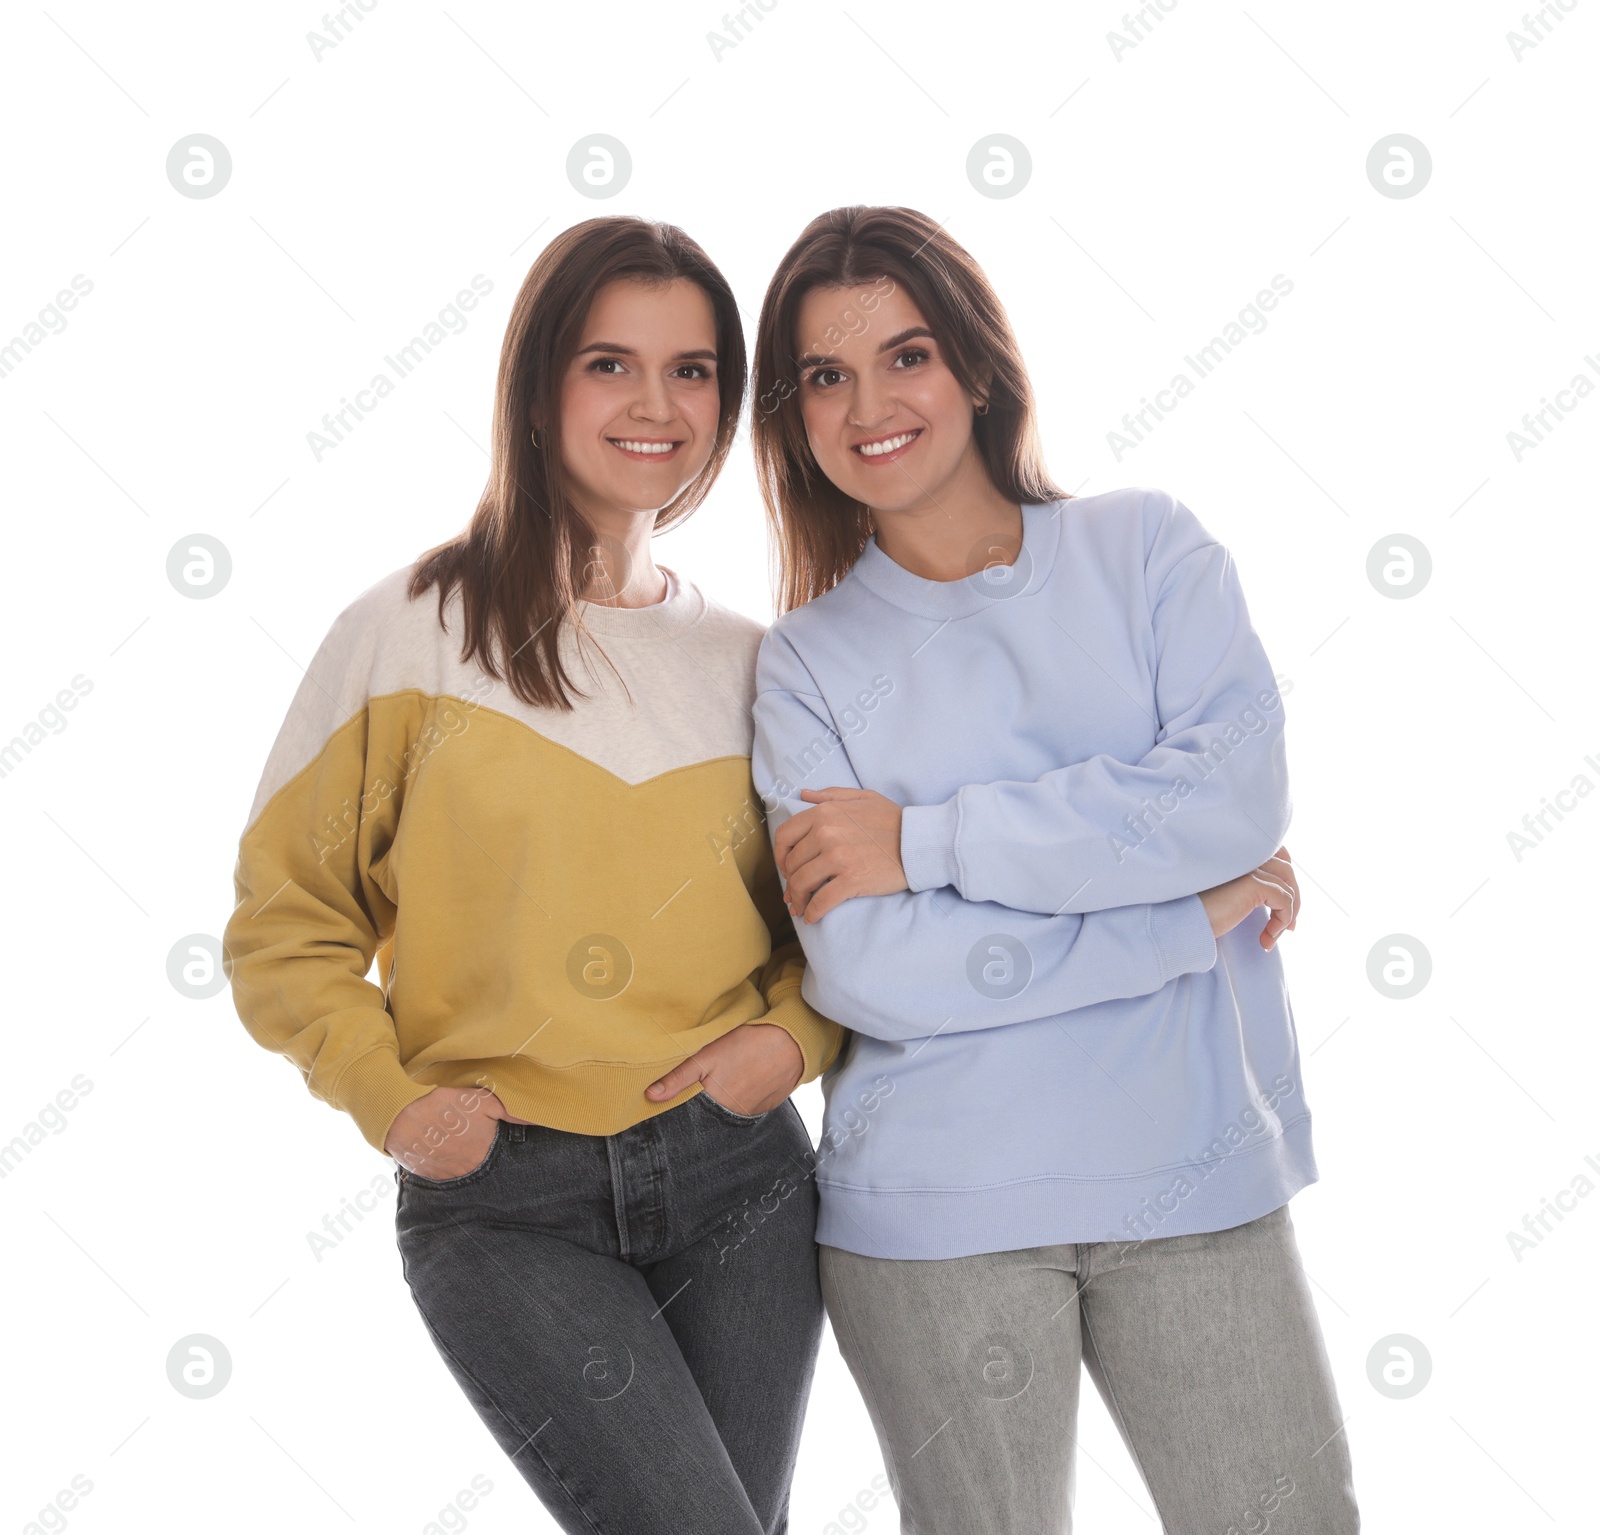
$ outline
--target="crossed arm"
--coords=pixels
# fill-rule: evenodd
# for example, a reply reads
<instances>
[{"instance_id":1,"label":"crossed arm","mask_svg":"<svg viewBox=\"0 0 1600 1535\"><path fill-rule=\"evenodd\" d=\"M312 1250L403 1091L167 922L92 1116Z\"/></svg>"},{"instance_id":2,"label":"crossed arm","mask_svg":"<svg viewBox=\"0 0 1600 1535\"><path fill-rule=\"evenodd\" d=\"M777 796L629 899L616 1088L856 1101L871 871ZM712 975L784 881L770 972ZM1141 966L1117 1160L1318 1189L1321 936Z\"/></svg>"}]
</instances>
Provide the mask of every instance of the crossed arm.
<instances>
[{"instance_id":1,"label":"crossed arm","mask_svg":"<svg viewBox=\"0 0 1600 1535\"><path fill-rule=\"evenodd\" d=\"M904 824L903 807L875 791L834 787L801 791L801 797L813 806L787 819L774 836L774 854L785 883L785 900L797 922L815 923L841 903L860 896L894 893L910 889L900 850ZM1216 937L1224 934L1263 904L1271 914L1259 937L1262 949L1270 950L1284 931L1294 929L1300 895L1288 849L1282 846L1258 868L1199 893Z\"/></svg>"},{"instance_id":2,"label":"crossed arm","mask_svg":"<svg viewBox=\"0 0 1600 1535\"><path fill-rule=\"evenodd\" d=\"M1290 815L1279 690L1249 617L1230 556L1180 503L1170 502L1147 545L1145 575L1154 652L1155 745L1136 763L1100 755L1050 771L1036 780L965 785L941 804L902 806L861 784L821 690L781 626L766 636L758 665L753 774L767 808L775 859L807 958L805 995L817 1010L863 1033L890 1040L1006 1025L1157 990L1177 975L1211 968L1216 940L1264 904L1270 911L1259 941L1268 950L1297 922L1299 891L1283 839ZM972 984L973 958L995 937L1016 948L1032 966L1027 985L1003 997ZM832 783L790 784L784 763L821 760Z\"/></svg>"}]
</instances>

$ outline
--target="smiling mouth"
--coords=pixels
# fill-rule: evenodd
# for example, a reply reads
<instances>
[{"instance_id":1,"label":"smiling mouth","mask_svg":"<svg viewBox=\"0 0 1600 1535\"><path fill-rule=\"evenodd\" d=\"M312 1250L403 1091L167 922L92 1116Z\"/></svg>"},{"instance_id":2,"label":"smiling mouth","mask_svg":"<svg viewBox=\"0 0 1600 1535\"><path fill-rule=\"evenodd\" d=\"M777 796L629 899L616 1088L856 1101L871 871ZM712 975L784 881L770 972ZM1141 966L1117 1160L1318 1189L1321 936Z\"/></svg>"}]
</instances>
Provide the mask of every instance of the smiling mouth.
<instances>
[{"instance_id":1,"label":"smiling mouth","mask_svg":"<svg viewBox=\"0 0 1600 1535\"><path fill-rule=\"evenodd\" d=\"M612 445L631 457L642 460L663 460L671 457L681 445L681 440L662 440L606 438Z\"/></svg>"},{"instance_id":2,"label":"smiling mouth","mask_svg":"<svg viewBox=\"0 0 1600 1535\"><path fill-rule=\"evenodd\" d=\"M870 462L891 459L897 456L920 436L921 428L877 439L852 445L852 452Z\"/></svg>"}]
</instances>

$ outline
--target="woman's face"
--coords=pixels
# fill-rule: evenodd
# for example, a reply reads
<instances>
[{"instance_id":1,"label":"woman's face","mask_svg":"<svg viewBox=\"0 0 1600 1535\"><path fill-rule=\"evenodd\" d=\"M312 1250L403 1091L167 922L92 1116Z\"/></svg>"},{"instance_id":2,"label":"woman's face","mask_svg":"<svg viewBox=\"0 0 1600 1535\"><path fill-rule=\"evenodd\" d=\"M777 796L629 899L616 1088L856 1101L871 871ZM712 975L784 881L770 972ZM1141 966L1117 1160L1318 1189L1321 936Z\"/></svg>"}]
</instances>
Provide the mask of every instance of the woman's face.
<instances>
[{"instance_id":1,"label":"woman's face","mask_svg":"<svg viewBox=\"0 0 1600 1535\"><path fill-rule=\"evenodd\" d=\"M939 491L977 455L972 436L973 399L951 372L922 312L897 283L869 312L863 308L860 287L813 288L800 303L794 342L800 365L799 400L811 449L827 478L845 494L873 508L886 511L913 510L937 504Z\"/></svg>"},{"instance_id":2,"label":"woman's face","mask_svg":"<svg viewBox=\"0 0 1600 1535\"><path fill-rule=\"evenodd\" d=\"M621 278L602 287L595 297L561 389L560 452L575 502L587 514L655 512L670 502L708 462L714 448L721 406L717 380L716 331L712 304L700 286L681 278L659 286Z\"/></svg>"}]
</instances>

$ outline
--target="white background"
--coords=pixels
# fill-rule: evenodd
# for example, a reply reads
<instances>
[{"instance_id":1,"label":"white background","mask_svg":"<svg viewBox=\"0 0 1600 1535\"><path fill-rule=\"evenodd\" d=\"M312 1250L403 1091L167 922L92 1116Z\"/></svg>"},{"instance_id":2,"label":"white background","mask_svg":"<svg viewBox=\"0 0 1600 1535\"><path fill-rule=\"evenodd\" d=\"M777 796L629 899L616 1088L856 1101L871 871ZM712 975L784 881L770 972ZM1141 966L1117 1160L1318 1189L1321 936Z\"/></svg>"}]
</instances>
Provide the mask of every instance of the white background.
<instances>
[{"instance_id":1,"label":"white background","mask_svg":"<svg viewBox=\"0 0 1600 1535\"><path fill-rule=\"evenodd\" d=\"M382 0L317 61L312 6L50 4L5 22L3 345L80 273L94 290L0 381L8 581L0 742L22 732L77 675L93 690L0 780L7 997L0 1142L21 1134L78 1074L92 1085L0 1182L6 1249L6 1529L22 1529L77 1474L93 1488L65 1517L69 1529L420 1531L478 1473L495 1485L465 1523L476 1532L554 1529L449 1378L410 1303L392 1236L392 1195L319 1263L306 1235L391 1165L244 1033L227 993L191 1001L166 979L173 944L225 924L237 835L301 667L352 596L464 524L483 484L495 362L512 296L544 241L598 211L680 222L729 274L752 328L767 276L811 215L847 202L908 203L939 219L985 266L1010 311L1036 386L1050 469L1071 490L1164 486L1233 550L1268 654L1285 675L1304 918L1285 946L1322 1178L1291 1205L1336 1373L1366 1530L1593 1528L1593 1294L1600 1198L1588 1194L1518 1259L1506 1235L1597 1162L1591 887L1600 805L1586 797L1518 860L1506 835L1579 775L1600 784L1593 679L1597 399L1586 397L1519 461L1506 434L1581 371L1600 380L1600 317L1594 297L1597 26L1588 0L1517 58L1512 4L1176 6L1118 58L1121 5L813 5L783 0L717 58L718 2L537 8L454 0L448 10ZM720 600L770 620L763 519L742 443L708 504L657 552ZM828 1337L806 1429L790 1528L820 1535L882 1467L864 1409ZM320 463L305 436L478 273L494 287L472 318ZM1158 1528L1135 1469L1086 1383L1077 1527L1106 1534ZM1116 458L1106 434L1281 272L1294 292L1134 450ZM564 171L571 146L600 131L630 147L632 180L606 202L579 196ZM164 173L169 149L199 132L228 146L233 176L215 198L180 197ZM233 1360L227 1389L192 1401L167 1383L168 1350L195 1332L222 1340ZM1033 178L1012 198L979 196L964 170L972 146L998 132L1028 146ZM1366 177L1368 150L1398 132L1428 146L1433 176L1416 197L1383 197ZM198 532L227 546L232 579L209 600L185 598L166 578L169 549ZM1413 597L1386 596L1367 578L1368 551L1399 532L1427 547L1433 576ZM1368 980L1368 953L1400 933L1432 955L1427 987L1395 1001ZM1368 1354L1395 1333L1427 1349L1428 1385L1397 1400L1370 1383ZM884 1503L864 1528L896 1528Z\"/></svg>"}]
</instances>

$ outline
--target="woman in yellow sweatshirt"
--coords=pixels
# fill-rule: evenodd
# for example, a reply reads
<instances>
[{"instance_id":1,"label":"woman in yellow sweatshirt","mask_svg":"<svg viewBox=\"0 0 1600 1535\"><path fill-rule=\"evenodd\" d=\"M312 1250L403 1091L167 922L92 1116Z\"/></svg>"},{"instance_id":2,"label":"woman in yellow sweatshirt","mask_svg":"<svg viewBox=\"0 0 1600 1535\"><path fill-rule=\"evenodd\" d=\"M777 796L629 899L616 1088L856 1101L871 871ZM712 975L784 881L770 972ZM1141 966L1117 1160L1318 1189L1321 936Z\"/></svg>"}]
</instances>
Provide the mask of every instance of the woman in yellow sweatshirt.
<instances>
[{"instance_id":1,"label":"woman in yellow sweatshirt","mask_svg":"<svg viewBox=\"0 0 1600 1535\"><path fill-rule=\"evenodd\" d=\"M781 1531L822 1318L814 1242L816 1153L788 1094L834 1062L843 1032L801 999L803 959L784 904L750 771L754 666L763 629L653 562L650 539L700 505L732 446L747 375L738 309L723 275L680 229L627 218L597 218L564 232L539 256L518 294L501 351L490 483L464 532L364 591L335 621L295 696L264 771L240 846L225 960L239 1014L254 1039L297 1064L312 1094L349 1113L368 1142L397 1161L397 1234L408 1284L433 1341L462 1389L563 1529L669 1535Z\"/></svg>"}]
</instances>

